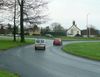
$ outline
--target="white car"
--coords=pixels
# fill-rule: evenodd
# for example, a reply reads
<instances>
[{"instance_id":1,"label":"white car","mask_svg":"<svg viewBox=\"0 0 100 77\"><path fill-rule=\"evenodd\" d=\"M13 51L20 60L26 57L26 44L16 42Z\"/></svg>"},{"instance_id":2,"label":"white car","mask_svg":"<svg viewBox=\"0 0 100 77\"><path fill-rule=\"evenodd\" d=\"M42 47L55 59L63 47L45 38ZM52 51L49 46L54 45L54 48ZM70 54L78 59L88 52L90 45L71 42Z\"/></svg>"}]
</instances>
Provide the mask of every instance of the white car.
<instances>
[{"instance_id":1,"label":"white car","mask_svg":"<svg viewBox=\"0 0 100 77\"><path fill-rule=\"evenodd\" d=\"M35 50L40 49L41 49L45 50L46 48L46 43L44 42L47 42L43 39L36 39L35 42Z\"/></svg>"}]
</instances>

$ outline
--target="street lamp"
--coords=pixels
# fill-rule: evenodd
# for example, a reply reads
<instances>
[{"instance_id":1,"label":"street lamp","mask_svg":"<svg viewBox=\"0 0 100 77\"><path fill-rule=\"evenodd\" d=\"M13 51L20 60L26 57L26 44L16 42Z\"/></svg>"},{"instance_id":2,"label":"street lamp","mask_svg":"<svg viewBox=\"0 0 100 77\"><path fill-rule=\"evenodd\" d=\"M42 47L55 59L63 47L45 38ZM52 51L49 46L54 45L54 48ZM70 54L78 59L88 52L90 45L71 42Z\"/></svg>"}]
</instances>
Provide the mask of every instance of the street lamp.
<instances>
[{"instance_id":1,"label":"street lamp","mask_svg":"<svg viewBox=\"0 0 100 77\"><path fill-rule=\"evenodd\" d=\"M87 28L87 37L91 36L90 35L90 30L89 26L88 21L89 18L88 18L90 14L89 12L86 16L86 20L87 20L86 24Z\"/></svg>"}]
</instances>

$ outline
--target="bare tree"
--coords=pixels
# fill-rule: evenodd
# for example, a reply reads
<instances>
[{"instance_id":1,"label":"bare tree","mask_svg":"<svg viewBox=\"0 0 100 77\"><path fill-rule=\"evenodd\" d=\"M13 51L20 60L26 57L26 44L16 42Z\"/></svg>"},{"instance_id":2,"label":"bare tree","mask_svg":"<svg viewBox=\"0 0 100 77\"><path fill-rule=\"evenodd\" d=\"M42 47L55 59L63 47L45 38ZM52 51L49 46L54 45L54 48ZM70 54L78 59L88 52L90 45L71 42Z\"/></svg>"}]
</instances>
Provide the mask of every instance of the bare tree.
<instances>
[{"instance_id":1,"label":"bare tree","mask_svg":"<svg viewBox=\"0 0 100 77\"><path fill-rule=\"evenodd\" d=\"M4 3L3 0L0 0L0 9L1 7Z\"/></svg>"},{"instance_id":2,"label":"bare tree","mask_svg":"<svg viewBox=\"0 0 100 77\"><path fill-rule=\"evenodd\" d=\"M12 40L16 41L16 0L15 0L14 5L14 24L13 31L14 39Z\"/></svg>"},{"instance_id":3,"label":"bare tree","mask_svg":"<svg viewBox=\"0 0 100 77\"><path fill-rule=\"evenodd\" d=\"M6 2L4 2L6 6L7 6L11 9L12 9L16 10L14 12L14 27L16 25L15 20L17 23L16 19L17 20L21 23L19 23L20 27L20 30L21 42L24 42L25 41L24 36L24 22L32 24L40 24L46 22L47 19L46 18L47 15L44 13L47 13L42 10L46 10L42 8L45 8L47 5L49 3L43 0L4 0ZM14 7L19 6L16 8ZM15 31L14 35L16 33ZM16 3L14 2L16 1ZM15 37L14 38L15 40Z\"/></svg>"},{"instance_id":4,"label":"bare tree","mask_svg":"<svg viewBox=\"0 0 100 77\"><path fill-rule=\"evenodd\" d=\"M14 25L13 30L14 28L13 32L14 36L14 41L16 41L16 35L15 37L16 33L16 0L3 0L3 4L2 9L3 7L4 11L9 11L11 14L12 15L14 16L10 16L8 19L9 21L15 20L13 21ZM5 19L6 21L7 19L7 18ZM10 18L11 19L9 19L9 18Z\"/></svg>"},{"instance_id":5,"label":"bare tree","mask_svg":"<svg viewBox=\"0 0 100 77\"><path fill-rule=\"evenodd\" d=\"M46 5L48 3L43 1L44 0L18 0L18 1L20 8L20 24L21 38L21 42L22 42L26 41L24 39L24 27L23 22L26 21L24 22L29 22L31 24L37 24L35 23L39 24L44 21L41 20L46 16L41 14L42 10L42 7Z\"/></svg>"},{"instance_id":6,"label":"bare tree","mask_svg":"<svg viewBox=\"0 0 100 77\"><path fill-rule=\"evenodd\" d=\"M62 24L56 23L52 23L51 25L53 28L54 33L55 32L59 32L64 31L64 28L60 25Z\"/></svg>"},{"instance_id":7,"label":"bare tree","mask_svg":"<svg viewBox=\"0 0 100 77\"><path fill-rule=\"evenodd\" d=\"M49 26L48 26L45 28L46 32L50 32L51 30Z\"/></svg>"}]
</instances>

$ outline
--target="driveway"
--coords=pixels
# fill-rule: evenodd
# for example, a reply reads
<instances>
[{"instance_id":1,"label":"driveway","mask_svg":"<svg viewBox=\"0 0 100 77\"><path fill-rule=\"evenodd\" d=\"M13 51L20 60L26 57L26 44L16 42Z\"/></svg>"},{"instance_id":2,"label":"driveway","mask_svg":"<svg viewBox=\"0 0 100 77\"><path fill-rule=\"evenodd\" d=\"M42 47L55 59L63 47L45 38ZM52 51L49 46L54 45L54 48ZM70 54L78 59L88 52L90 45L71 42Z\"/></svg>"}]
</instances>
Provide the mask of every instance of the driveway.
<instances>
[{"instance_id":1,"label":"driveway","mask_svg":"<svg viewBox=\"0 0 100 77\"><path fill-rule=\"evenodd\" d=\"M21 76L22 77L100 77L100 62L98 62L90 60L85 59L68 54L67 54L60 49L63 47L59 46L53 46L52 44L52 40L47 40L47 47L45 51L40 50L36 51L34 49L34 45L32 45L21 47L16 48L7 50L7 52L0 53L0 68L2 68L10 70L13 72L19 73ZM68 42L64 42L64 44L67 44L75 42L73 41L66 41Z\"/></svg>"}]
</instances>

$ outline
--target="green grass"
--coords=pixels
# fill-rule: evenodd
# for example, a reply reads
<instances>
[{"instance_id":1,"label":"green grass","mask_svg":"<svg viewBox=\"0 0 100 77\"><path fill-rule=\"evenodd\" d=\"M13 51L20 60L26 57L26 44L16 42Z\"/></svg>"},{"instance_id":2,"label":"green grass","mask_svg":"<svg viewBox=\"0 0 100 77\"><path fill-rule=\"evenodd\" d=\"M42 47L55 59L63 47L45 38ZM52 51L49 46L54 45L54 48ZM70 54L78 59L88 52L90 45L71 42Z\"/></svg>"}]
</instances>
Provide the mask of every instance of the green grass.
<instances>
[{"instance_id":1,"label":"green grass","mask_svg":"<svg viewBox=\"0 0 100 77\"><path fill-rule=\"evenodd\" d=\"M63 39L61 40L100 40L100 37L87 38L81 37L70 37L64 36L60 36L59 37Z\"/></svg>"},{"instance_id":2,"label":"green grass","mask_svg":"<svg viewBox=\"0 0 100 77\"><path fill-rule=\"evenodd\" d=\"M20 77L18 75L4 70L0 70L0 77Z\"/></svg>"},{"instance_id":3,"label":"green grass","mask_svg":"<svg viewBox=\"0 0 100 77\"><path fill-rule=\"evenodd\" d=\"M93 37L89 38L83 37L73 37L61 36L54 36L51 38L52 37L42 36L25 36L28 38L33 38L37 37L47 39L48 39L61 38L63 40L67 40L71 41L70 40L76 41L79 40L77 41L81 40L79 41L84 40L100 40L100 37Z\"/></svg>"},{"instance_id":4,"label":"green grass","mask_svg":"<svg viewBox=\"0 0 100 77\"><path fill-rule=\"evenodd\" d=\"M89 42L87 43L77 43L66 45L63 47L63 50L68 53L79 56L91 59L96 60L100 60L100 42Z\"/></svg>"},{"instance_id":5,"label":"green grass","mask_svg":"<svg viewBox=\"0 0 100 77\"><path fill-rule=\"evenodd\" d=\"M15 42L11 39L7 39L3 38L1 39L0 40L0 50L6 50L7 49L16 47L29 44L34 44L34 40L32 40L26 39L26 42L25 43L21 43L17 38L17 41Z\"/></svg>"}]
</instances>

